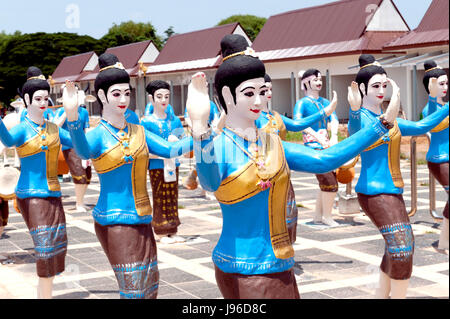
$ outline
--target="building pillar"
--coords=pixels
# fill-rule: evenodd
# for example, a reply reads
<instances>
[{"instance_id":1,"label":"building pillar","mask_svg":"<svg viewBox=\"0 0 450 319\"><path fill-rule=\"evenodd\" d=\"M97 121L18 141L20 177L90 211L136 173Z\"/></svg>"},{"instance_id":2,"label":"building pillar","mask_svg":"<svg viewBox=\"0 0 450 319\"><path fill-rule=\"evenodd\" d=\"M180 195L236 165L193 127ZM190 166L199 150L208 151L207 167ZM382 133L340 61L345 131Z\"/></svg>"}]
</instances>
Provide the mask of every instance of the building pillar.
<instances>
[{"instance_id":1,"label":"building pillar","mask_svg":"<svg viewBox=\"0 0 450 319\"><path fill-rule=\"evenodd\" d=\"M184 116L185 110L185 105L184 88L184 84L182 81L180 85L181 89L181 109L182 113L181 116Z\"/></svg>"},{"instance_id":2,"label":"building pillar","mask_svg":"<svg viewBox=\"0 0 450 319\"><path fill-rule=\"evenodd\" d=\"M406 75L406 89L407 87L406 95L406 99L400 99L404 101L406 100L406 103L402 103L402 105L403 109L406 114L406 118L410 121L413 117L412 118L413 110L413 92L412 87L413 89L412 71L410 67L406 67L405 69Z\"/></svg>"}]
</instances>

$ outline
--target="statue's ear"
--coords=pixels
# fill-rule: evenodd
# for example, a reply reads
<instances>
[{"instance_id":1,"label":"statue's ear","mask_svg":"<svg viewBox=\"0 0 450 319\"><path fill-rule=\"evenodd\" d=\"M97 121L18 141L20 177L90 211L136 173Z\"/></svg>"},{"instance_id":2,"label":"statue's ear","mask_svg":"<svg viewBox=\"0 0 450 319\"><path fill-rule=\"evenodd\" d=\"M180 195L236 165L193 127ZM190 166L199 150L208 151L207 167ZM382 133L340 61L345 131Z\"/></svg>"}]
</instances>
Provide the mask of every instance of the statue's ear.
<instances>
[{"instance_id":1,"label":"statue's ear","mask_svg":"<svg viewBox=\"0 0 450 319\"><path fill-rule=\"evenodd\" d=\"M153 106L155 105L153 97L151 94L148 94L148 98L150 102Z\"/></svg>"},{"instance_id":2,"label":"statue's ear","mask_svg":"<svg viewBox=\"0 0 450 319\"><path fill-rule=\"evenodd\" d=\"M28 93L25 93L24 98L25 105L27 108L30 104L30 98Z\"/></svg>"},{"instance_id":3,"label":"statue's ear","mask_svg":"<svg viewBox=\"0 0 450 319\"><path fill-rule=\"evenodd\" d=\"M364 96L366 95L366 91L365 84L363 83L361 83L359 87L359 88L363 95Z\"/></svg>"},{"instance_id":4,"label":"statue's ear","mask_svg":"<svg viewBox=\"0 0 450 319\"><path fill-rule=\"evenodd\" d=\"M233 96L231 92L231 90L228 86L224 86L222 89L222 96L225 102L226 106L229 112L232 106L234 109L235 105L235 104Z\"/></svg>"},{"instance_id":5,"label":"statue's ear","mask_svg":"<svg viewBox=\"0 0 450 319\"><path fill-rule=\"evenodd\" d=\"M99 89L98 93L97 94L102 104L105 105L107 103L107 99L105 93L103 89Z\"/></svg>"}]
</instances>

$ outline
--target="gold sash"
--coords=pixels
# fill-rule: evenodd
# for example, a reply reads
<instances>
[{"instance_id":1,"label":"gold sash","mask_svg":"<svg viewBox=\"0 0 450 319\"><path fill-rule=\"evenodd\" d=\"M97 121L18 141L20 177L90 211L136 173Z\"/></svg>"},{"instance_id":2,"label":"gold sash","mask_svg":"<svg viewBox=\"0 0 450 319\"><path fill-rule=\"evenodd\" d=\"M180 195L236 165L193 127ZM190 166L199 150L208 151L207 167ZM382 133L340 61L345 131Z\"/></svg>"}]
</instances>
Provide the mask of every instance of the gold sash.
<instances>
[{"instance_id":1,"label":"gold sash","mask_svg":"<svg viewBox=\"0 0 450 319\"><path fill-rule=\"evenodd\" d=\"M260 137L268 143L266 158L266 168L264 172L264 179L269 179L273 186L269 190L269 200L268 204L269 212L269 220L271 240L275 256L281 259L286 259L294 256L294 252L290 241L286 223L286 204L287 200L290 171L286 161L284 151L280 139L277 135L273 134L262 133ZM221 184L219 188L215 193L217 200L221 203L229 205L240 202L254 196L262 191L261 187L257 185L259 181L257 166L252 160L241 169L227 177ZM265 205L265 203L255 203L255 205Z\"/></svg>"},{"instance_id":2,"label":"gold sash","mask_svg":"<svg viewBox=\"0 0 450 319\"><path fill-rule=\"evenodd\" d=\"M401 133L397 121L394 126L389 132L389 141L385 141L381 138L376 142L369 147L365 151L371 150L379 146L384 144L388 144L388 150L389 168L391 176L393 180L394 184L397 188L404 188L404 183L401 175L400 166L400 155Z\"/></svg>"},{"instance_id":3,"label":"gold sash","mask_svg":"<svg viewBox=\"0 0 450 319\"><path fill-rule=\"evenodd\" d=\"M59 135L59 129L57 125L48 121L45 121L46 125L43 129L43 133L46 137L45 141L43 142L40 135L36 135L22 145L16 148L20 158L28 157L44 151L46 159L46 170L48 187L50 191L59 191L61 190L58 178L58 157L61 145ZM42 148L43 144L49 148L44 150Z\"/></svg>"},{"instance_id":4,"label":"gold sash","mask_svg":"<svg viewBox=\"0 0 450 319\"><path fill-rule=\"evenodd\" d=\"M133 158L132 167L132 181L133 193L137 214L140 216L152 215L152 209L147 190L147 176L149 153L145 138L145 132L143 126L127 123L130 140L129 144L130 154ZM97 158L92 160L94 167L99 175L108 172L109 172L125 164L124 154L121 143L117 143L115 146L105 152Z\"/></svg>"},{"instance_id":5,"label":"gold sash","mask_svg":"<svg viewBox=\"0 0 450 319\"><path fill-rule=\"evenodd\" d=\"M449 126L449 116L447 116L443 121L430 131L430 132L435 133L440 132L448 128Z\"/></svg>"},{"instance_id":6,"label":"gold sash","mask_svg":"<svg viewBox=\"0 0 450 319\"><path fill-rule=\"evenodd\" d=\"M272 116L270 113L267 113L268 117L268 121L265 126L261 128L264 132L269 133L276 133L278 130L278 134L283 141L287 139L286 138L287 132L286 127L279 113L274 111Z\"/></svg>"}]
</instances>

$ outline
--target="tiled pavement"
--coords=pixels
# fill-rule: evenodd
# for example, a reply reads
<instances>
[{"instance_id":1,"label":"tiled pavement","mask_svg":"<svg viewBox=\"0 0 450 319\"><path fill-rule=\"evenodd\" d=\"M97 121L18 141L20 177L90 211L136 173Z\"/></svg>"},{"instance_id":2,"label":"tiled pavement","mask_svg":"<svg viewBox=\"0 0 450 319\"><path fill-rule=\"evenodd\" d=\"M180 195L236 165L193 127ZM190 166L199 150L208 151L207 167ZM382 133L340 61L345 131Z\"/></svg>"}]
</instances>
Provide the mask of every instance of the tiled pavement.
<instances>
[{"instance_id":1,"label":"tiled pavement","mask_svg":"<svg viewBox=\"0 0 450 319\"><path fill-rule=\"evenodd\" d=\"M335 217L341 226L333 228L311 224L317 188L316 178L310 174L291 172L299 209L299 219L295 249L295 273L302 299L371 299L378 280L378 269L384 249L384 242L378 231L364 214L358 214L352 219L346 218L335 211ZM220 235L222 221L218 203L214 200L208 200L199 196L199 190L189 191L180 187L179 211L182 224L178 233L188 239L187 243L170 245L158 244L158 258L160 275L159 299L208 299L222 298L216 285L211 253ZM75 203L72 182L64 182L62 187L69 243L66 261L66 271L54 280L54 297L65 299L119 299L116 280L106 257L95 235L91 213L81 214L73 211ZM433 221L428 211L428 170L425 166L418 166L418 211L411 220L415 238L414 267L407 298L449 298L449 255L438 252L434 247L439 238L440 224ZM10 205L10 219L4 235L0 240L0 298L35 298L37 281L33 251L33 243L21 216ZM410 204L410 179L409 164L402 160L402 170L405 186L404 198L408 208ZM86 198L87 205L94 207L99 191L98 178L94 173L93 183L89 187ZM438 183L436 187L437 211L441 213L447 196ZM192 163L183 158L179 179L187 174ZM345 191L345 186L340 184L340 192Z\"/></svg>"}]
</instances>

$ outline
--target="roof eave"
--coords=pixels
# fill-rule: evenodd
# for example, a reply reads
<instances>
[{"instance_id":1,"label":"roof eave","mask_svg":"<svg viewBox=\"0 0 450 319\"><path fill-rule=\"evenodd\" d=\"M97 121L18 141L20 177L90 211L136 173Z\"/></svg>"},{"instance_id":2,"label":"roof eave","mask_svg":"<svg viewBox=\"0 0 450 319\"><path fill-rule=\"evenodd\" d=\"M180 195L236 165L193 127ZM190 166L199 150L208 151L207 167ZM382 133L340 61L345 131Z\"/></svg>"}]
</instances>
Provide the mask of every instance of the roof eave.
<instances>
[{"instance_id":1,"label":"roof eave","mask_svg":"<svg viewBox=\"0 0 450 319\"><path fill-rule=\"evenodd\" d=\"M318 54L298 57L294 57L274 59L263 60L264 63L285 62L304 60L333 57L342 56L354 55L367 54L394 54L405 53L405 52L377 50L355 50L353 51L349 51L332 53Z\"/></svg>"},{"instance_id":2,"label":"roof eave","mask_svg":"<svg viewBox=\"0 0 450 319\"><path fill-rule=\"evenodd\" d=\"M418 43L403 45L397 45L383 47L386 49L393 50L401 50L419 48L428 47L441 46L445 45L449 45L449 40L446 40L442 41L432 42Z\"/></svg>"}]
</instances>

